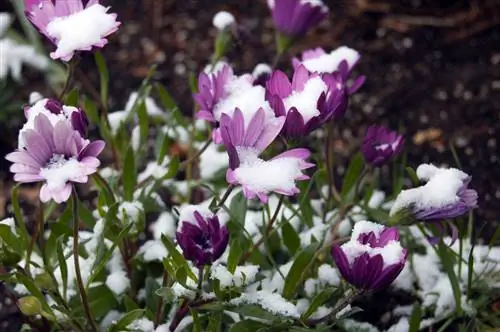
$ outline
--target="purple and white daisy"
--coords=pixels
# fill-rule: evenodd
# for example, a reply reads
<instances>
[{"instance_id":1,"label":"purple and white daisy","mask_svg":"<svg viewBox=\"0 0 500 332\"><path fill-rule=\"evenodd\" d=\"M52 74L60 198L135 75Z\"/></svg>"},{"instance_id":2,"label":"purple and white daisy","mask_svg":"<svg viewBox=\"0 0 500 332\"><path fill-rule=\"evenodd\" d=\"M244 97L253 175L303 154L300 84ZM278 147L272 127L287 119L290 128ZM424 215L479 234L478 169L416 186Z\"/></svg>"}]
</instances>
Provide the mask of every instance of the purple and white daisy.
<instances>
[{"instance_id":1,"label":"purple and white daisy","mask_svg":"<svg viewBox=\"0 0 500 332\"><path fill-rule=\"evenodd\" d=\"M332 118L339 118L345 113L347 106L347 96L345 92L342 88L342 84L336 79L334 75L327 74L321 75L316 73L312 74L303 66L298 66L295 71L291 83L285 73L278 71L273 72L266 85L266 97L277 116L286 116L286 122L281 132L287 137L300 137L306 135L319 127Z\"/></svg>"},{"instance_id":2,"label":"purple and white daisy","mask_svg":"<svg viewBox=\"0 0 500 332\"><path fill-rule=\"evenodd\" d=\"M219 70L211 74L204 73L200 73L198 83L199 92L195 95L195 99L201 110L196 115L198 118L206 120L215 124L219 123L223 114L231 116L237 107L241 111L246 121L245 123L249 123L251 119L258 109L263 109L267 119L271 119L275 118L274 112L265 98L265 88L259 85L254 85L254 79L252 75L247 74L240 76L234 75L232 68L228 65L223 65ZM216 143L221 143L219 128L213 131L213 138Z\"/></svg>"},{"instance_id":3,"label":"purple and white daisy","mask_svg":"<svg viewBox=\"0 0 500 332\"><path fill-rule=\"evenodd\" d=\"M400 211L404 209L409 209L414 218L421 221L437 221L454 218L460 216L477 207L477 202L478 196L476 191L468 188L471 178L468 174L455 168L439 168L431 164L421 164L416 171L417 176L421 181L426 181L425 185L415 188L404 190L398 195L390 211L391 216L395 215Z\"/></svg>"},{"instance_id":4,"label":"purple and white daisy","mask_svg":"<svg viewBox=\"0 0 500 332\"><path fill-rule=\"evenodd\" d=\"M116 21L117 15L108 13L109 7L105 7L99 4L99 0L89 0L85 1L79 0L25 0L25 11L28 18L38 29L42 33L56 45L56 50L50 54L53 59L57 59L61 58L64 61L70 61L76 51L89 51L94 47L103 48L109 41L105 38L119 29L120 23Z\"/></svg>"},{"instance_id":5,"label":"purple and white daisy","mask_svg":"<svg viewBox=\"0 0 500 332\"><path fill-rule=\"evenodd\" d=\"M72 187L72 182L81 183L87 183L89 175L95 173L100 164L98 157L106 144L102 141L91 142L82 138L79 132L73 129L68 121L57 121L54 125L46 114L40 113L34 119L34 125L32 129L27 129L21 134L26 146L7 155L6 159L14 163L9 169L14 175L14 180L21 183L44 182L40 191L40 201L46 202L52 199L57 203L67 201L71 195Z\"/></svg>"},{"instance_id":6,"label":"purple and white daisy","mask_svg":"<svg viewBox=\"0 0 500 332\"><path fill-rule=\"evenodd\" d=\"M190 221L181 220L182 224L180 231L176 232L176 236L178 244L182 248L184 257L193 262L195 266L200 267L211 264L216 260L222 256L227 246L229 239L229 232L227 226L221 226L218 217L215 215L209 217L205 217L197 211L194 211L194 218L195 222Z\"/></svg>"},{"instance_id":7,"label":"purple and white daisy","mask_svg":"<svg viewBox=\"0 0 500 332\"><path fill-rule=\"evenodd\" d=\"M270 145L280 132L284 122L284 117L277 118L272 121L267 120L263 109L258 110L247 125L243 113L238 108L231 117L223 114L220 125L222 140L228 152L230 166L225 177L230 184L238 184L242 186L245 197L249 199L258 198L265 204L268 200L268 195L272 192L290 196L300 192L296 185L296 181L310 179L302 171L315 165L305 161L310 155L309 150L300 148L287 151L269 160L259 158L260 153Z\"/></svg>"},{"instance_id":8,"label":"purple and white daisy","mask_svg":"<svg viewBox=\"0 0 500 332\"><path fill-rule=\"evenodd\" d=\"M85 137L89 123L85 113L82 109L76 107L64 105L57 101L52 99L41 99L32 105L24 108L24 113L27 121L19 133L18 144L18 148L21 149L25 147L24 133L29 129L34 129L34 122L37 115L44 114L50 121L53 126L60 121L65 121L69 123L73 129L78 131L82 137Z\"/></svg>"},{"instance_id":9,"label":"purple and white daisy","mask_svg":"<svg viewBox=\"0 0 500 332\"><path fill-rule=\"evenodd\" d=\"M386 163L395 156L401 152L404 144L404 138L396 132L390 131L384 127L374 125L369 127L366 133L361 149L366 162L376 167L378 167Z\"/></svg>"},{"instance_id":10,"label":"purple and white daisy","mask_svg":"<svg viewBox=\"0 0 500 332\"><path fill-rule=\"evenodd\" d=\"M406 262L407 251L401 245L399 241L399 233L396 227L386 228L385 226L367 221L358 221L354 226L350 241L340 246L334 246L332 249L332 256L341 274L349 283L362 290L376 290L384 288L390 285L402 271Z\"/></svg>"},{"instance_id":11,"label":"purple and white daisy","mask_svg":"<svg viewBox=\"0 0 500 332\"><path fill-rule=\"evenodd\" d=\"M317 25L322 21L327 18L329 11L328 7L320 0L268 0L268 5L272 13L272 18L277 30L289 36L298 37L305 35L311 28Z\"/></svg>"},{"instance_id":12,"label":"purple and white daisy","mask_svg":"<svg viewBox=\"0 0 500 332\"><path fill-rule=\"evenodd\" d=\"M292 58L292 64L295 69L302 65L309 71L312 73L329 74L334 74L344 83L346 83L353 69L361 58L360 54L355 50L346 46L342 46L328 53L325 50L321 48L310 49L303 52L301 58ZM346 89L348 94L352 94L358 90L365 82L365 76L358 76Z\"/></svg>"}]
</instances>

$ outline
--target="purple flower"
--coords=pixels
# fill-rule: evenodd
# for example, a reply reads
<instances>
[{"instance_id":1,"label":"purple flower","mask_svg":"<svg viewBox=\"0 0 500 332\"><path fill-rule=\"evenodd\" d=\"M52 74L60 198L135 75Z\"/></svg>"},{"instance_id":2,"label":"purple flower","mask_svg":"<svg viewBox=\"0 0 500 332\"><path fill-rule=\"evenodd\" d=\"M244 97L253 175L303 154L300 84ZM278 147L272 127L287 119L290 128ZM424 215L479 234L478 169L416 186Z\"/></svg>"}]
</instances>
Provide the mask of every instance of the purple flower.
<instances>
[{"instance_id":1,"label":"purple flower","mask_svg":"<svg viewBox=\"0 0 500 332\"><path fill-rule=\"evenodd\" d=\"M221 120L221 134L223 142L228 152L230 166L225 177L229 183L242 185L245 198L251 199L257 197L266 204L270 191L290 196L300 192L295 183L299 180L306 180L310 178L301 172L314 165L305 161L311 153L306 149L293 149L285 152L267 161L259 158L260 153L268 147L280 132L284 121L284 116L267 121L264 110L260 109L254 115L247 125L242 113L238 108L232 116L224 115Z\"/></svg>"},{"instance_id":2,"label":"purple flower","mask_svg":"<svg viewBox=\"0 0 500 332\"><path fill-rule=\"evenodd\" d=\"M286 121L282 131L283 135L287 137L300 137L308 134L321 126L326 122L333 118L339 118L345 113L347 105L347 96L342 86L341 82L337 80L335 76L330 74L312 74L303 66L298 66L295 71L291 83L284 72L278 71L274 72L266 85L266 97L277 116L286 116Z\"/></svg>"},{"instance_id":3,"label":"purple flower","mask_svg":"<svg viewBox=\"0 0 500 332\"><path fill-rule=\"evenodd\" d=\"M381 126L377 126L373 125L368 128L363 142L361 148L363 154L366 162L376 167L378 167L386 163L397 154L399 154L403 147L404 143L404 138L396 132L393 132Z\"/></svg>"},{"instance_id":4,"label":"purple flower","mask_svg":"<svg viewBox=\"0 0 500 332\"><path fill-rule=\"evenodd\" d=\"M50 54L53 59L57 59L61 58L64 61L70 61L76 51L89 51L94 47L102 48L106 45L108 41L106 37L118 30L120 23L116 21L116 14L108 14L109 7L105 7L99 4L99 0L88 0L84 7L84 1L80 0L24 0L26 16L38 29L43 34L56 45L56 50Z\"/></svg>"},{"instance_id":5,"label":"purple flower","mask_svg":"<svg viewBox=\"0 0 500 332\"><path fill-rule=\"evenodd\" d=\"M59 121L67 121L73 129L78 131L82 137L86 137L87 128L89 124L86 114L82 109L76 107L64 105L57 101L52 99L42 99L31 106L25 107L24 112L27 121L19 133L19 148L23 148L25 145L23 135L26 130L34 128L34 120L38 114L44 114L54 126Z\"/></svg>"},{"instance_id":6,"label":"purple flower","mask_svg":"<svg viewBox=\"0 0 500 332\"><path fill-rule=\"evenodd\" d=\"M416 172L417 176L420 180L427 181L425 185L415 188L404 190L399 194L391 209L390 214L395 223L400 223L398 219L407 214L405 211L410 213L412 218L408 223L415 221L437 221L454 218L462 215L477 207L477 202L478 196L476 191L468 188L471 178L469 175L455 168L439 168L431 164L423 164L418 167Z\"/></svg>"},{"instance_id":7,"label":"purple flower","mask_svg":"<svg viewBox=\"0 0 500 332\"><path fill-rule=\"evenodd\" d=\"M398 231L395 227L387 228L385 226L366 221L360 221L355 224L350 241L340 246L334 246L332 249L332 256L341 274L349 283L362 290L376 290L387 287L393 282L405 266L407 251L400 244Z\"/></svg>"},{"instance_id":8,"label":"purple flower","mask_svg":"<svg viewBox=\"0 0 500 332\"><path fill-rule=\"evenodd\" d=\"M89 175L95 173L100 163L97 157L103 149L105 144L102 140L91 142L82 138L79 132L73 129L68 121L58 121L54 124L45 114L41 113L34 118L34 128L25 130L22 134L25 146L7 155L6 159L14 163L9 170L14 173L14 180L23 183L37 182L44 181L40 193L40 201L46 202L52 199L57 203L67 201L71 194L72 182L81 183L87 183Z\"/></svg>"},{"instance_id":9,"label":"purple flower","mask_svg":"<svg viewBox=\"0 0 500 332\"><path fill-rule=\"evenodd\" d=\"M327 18L329 10L327 6L320 0L268 0L268 5L272 13L272 18L277 30L289 36L298 37L305 35L311 28L317 25L322 21Z\"/></svg>"},{"instance_id":10,"label":"purple flower","mask_svg":"<svg viewBox=\"0 0 500 332\"><path fill-rule=\"evenodd\" d=\"M265 97L265 87L258 85L254 85L254 77L249 74L238 76L234 75L233 71L229 65L225 64L212 74L202 72L199 77L198 86L199 92L194 96L197 103L200 107L200 111L195 115L199 118L209 121L217 126L223 114L231 116L237 108L241 111L247 123L261 107L265 112L267 119L271 120L276 117ZM213 138L215 143L221 143L220 131L217 127L213 132Z\"/></svg>"},{"instance_id":11,"label":"purple flower","mask_svg":"<svg viewBox=\"0 0 500 332\"><path fill-rule=\"evenodd\" d=\"M329 53L327 53L321 48L307 50L302 53L301 59L295 58L292 59L292 63L295 70L302 65L306 67L306 69L312 73L329 74L334 74L338 80L342 82L342 84L346 84L349 77L353 69L360 59L360 54L355 50L345 46L341 46ZM352 94L358 90L365 82L365 76L359 76L346 88L347 94Z\"/></svg>"},{"instance_id":12,"label":"purple flower","mask_svg":"<svg viewBox=\"0 0 500 332\"><path fill-rule=\"evenodd\" d=\"M228 228L225 226L220 226L219 220L216 215L205 218L196 210L194 216L196 223L188 221L183 221L180 231L176 233L177 242L182 249L185 258L191 261L198 267L211 264L216 260L222 256L227 246L229 238Z\"/></svg>"}]
</instances>

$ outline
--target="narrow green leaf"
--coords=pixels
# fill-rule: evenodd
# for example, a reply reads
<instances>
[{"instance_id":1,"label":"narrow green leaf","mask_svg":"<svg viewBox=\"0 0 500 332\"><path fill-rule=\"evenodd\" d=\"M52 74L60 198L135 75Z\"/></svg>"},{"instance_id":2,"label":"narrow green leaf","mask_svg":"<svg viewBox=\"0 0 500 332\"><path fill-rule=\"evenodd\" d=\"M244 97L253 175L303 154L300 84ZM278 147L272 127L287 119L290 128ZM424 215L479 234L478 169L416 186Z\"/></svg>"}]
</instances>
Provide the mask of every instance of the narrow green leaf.
<instances>
[{"instance_id":1,"label":"narrow green leaf","mask_svg":"<svg viewBox=\"0 0 500 332\"><path fill-rule=\"evenodd\" d=\"M202 326L200 318L197 311L195 309L191 308L190 307L190 312L193 319L193 324L192 331L195 332L202 332Z\"/></svg>"},{"instance_id":2,"label":"narrow green leaf","mask_svg":"<svg viewBox=\"0 0 500 332\"><path fill-rule=\"evenodd\" d=\"M239 264L244 252L241 245L239 238L235 238L235 239L231 241L229 253L227 263L227 267L230 273L234 274L236 268Z\"/></svg>"},{"instance_id":3,"label":"narrow green leaf","mask_svg":"<svg viewBox=\"0 0 500 332\"><path fill-rule=\"evenodd\" d=\"M93 101L91 99L85 98L84 103L84 111L86 115L90 121L90 123L97 125L101 122L100 121L99 115L97 111L97 107Z\"/></svg>"},{"instance_id":4,"label":"narrow green leaf","mask_svg":"<svg viewBox=\"0 0 500 332\"><path fill-rule=\"evenodd\" d=\"M145 101L141 102L137 110L140 132L140 145L139 149L147 142L149 131L149 117L147 113L146 106Z\"/></svg>"},{"instance_id":5,"label":"narrow green leaf","mask_svg":"<svg viewBox=\"0 0 500 332\"><path fill-rule=\"evenodd\" d=\"M229 331L230 332L254 332L259 330L259 329L268 327L269 326L265 324L260 322L255 321L255 320L254 320L247 319L240 321L232 325Z\"/></svg>"},{"instance_id":6,"label":"narrow green leaf","mask_svg":"<svg viewBox=\"0 0 500 332\"><path fill-rule=\"evenodd\" d=\"M160 298L159 297L155 295L156 291L161 288L161 286L155 279L151 277L147 277L145 283L146 300L146 304L147 308L153 312L155 312L157 307L160 300Z\"/></svg>"},{"instance_id":7,"label":"narrow green leaf","mask_svg":"<svg viewBox=\"0 0 500 332\"><path fill-rule=\"evenodd\" d=\"M64 257L63 249L64 237L59 237L57 241L57 248L56 246L57 252L58 262L61 273L62 284L63 288L63 298L67 299L66 298L68 285L68 270L65 255Z\"/></svg>"},{"instance_id":8,"label":"narrow green leaf","mask_svg":"<svg viewBox=\"0 0 500 332\"><path fill-rule=\"evenodd\" d=\"M336 290L337 289L331 288L327 288L325 289L315 296L306 312L301 316L301 319L304 320L310 317L318 308L320 306L326 302L332 295Z\"/></svg>"},{"instance_id":9,"label":"narrow green leaf","mask_svg":"<svg viewBox=\"0 0 500 332\"><path fill-rule=\"evenodd\" d=\"M100 77L100 89L101 101L103 105L107 106L108 102L108 93L109 75L105 59L103 55L102 55L100 51L95 51L94 54L96 63Z\"/></svg>"},{"instance_id":10,"label":"narrow green leaf","mask_svg":"<svg viewBox=\"0 0 500 332\"><path fill-rule=\"evenodd\" d=\"M286 277L283 292L283 297L286 299L290 299L293 295L296 289L301 282L303 278L305 272L304 268L310 264L318 247L318 243L313 243L307 247L302 250L297 256L287 276Z\"/></svg>"},{"instance_id":11,"label":"narrow green leaf","mask_svg":"<svg viewBox=\"0 0 500 332\"><path fill-rule=\"evenodd\" d=\"M493 235L490 239L489 243L489 247L491 250L491 247L495 246L500 238L500 225L497 225L496 229Z\"/></svg>"},{"instance_id":12,"label":"narrow green leaf","mask_svg":"<svg viewBox=\"0 0 500 332\"><path fill-rule=\"evenodd\" d=\"M125 294L123 297L123 302L127 313L128 312L133 311L133 310L140 309L140 307L129 295Z\"/></svg>"},{"instance_id":13,"label":"narrow green leaf","mask_svg":"<svg viewBox=\"0 0 500 332\"><path fill-rule=\"evenodd\" d=\"M234 196L231 201L230 204L229 208L231 219L237 223L241 225L245 225L245 219L247 208L247 199L244 197L243 192L240 192Z\"/></svg>"},{"instance_id":14,"label":"narrow green leaf","mask_svg":"<svg viewBox=\"0 0 500 332\"><path fill-rule=\"evenodd\" d=\"M109 332L121 332L127 329L127 326L134 322L136 320L144 316L145 312L145 310L141 309L137 309L132 311L131 311L126 314L114 325L109 329Z\"/></svg>"},{"instance_id":15,"label":"narrow green leaf","mask_svg":"<svg viewBox=\"0 0 500 332\"><path fill-rule=\"evenodd\" d=\"M137 181L137 171L135 163L135 157L133 149L130 146L127 151L124 163L123 178L122 178L124 194L124 199L127 201L133 201L133 195Z\"/></svg>"},{"instance_id":16,"label":"narrow green leaf","mask_svg":"<svg viewBox=\"0 0 500 332\"><path fill-rule=\"evenodd\" d=\"M345 200L353 188L363 169L364 161L363 157L361 153L357 153L353 158L350 163L344 176L343 180L342 189L340 195Z\"/></svg>"},{"instance_id":17,"label":"narrow green leaf","mask_svg":"<svg viewBox=\"0 0 500 332\"><path fill-rule=\"evenodd\" d=\"M300 247L300 238L296 231L295 230L291 225L289 222L285 222L282 227L283 241L285 245L292 255L296 255L295 254Z\"/></svg>"},{"instance_id":18,"label":"narrow green leaf","mask_svg":"<svg viewBox=\"0 0 500 332\"><path fill-rule=\"evenodd\" d=\"M16 272L16 277L17 281L23 284L31 294L33 296L37 298L40 302L42 304L43 310L52 314L54 313L47 303L44 296L42 292L34 283L31 279L21 274L17 273Z\"/></svg>"},{"instance_id":19,"label":"narrow green leaf","mask_svg":"<svg viewBox=\"0 0 500 332\"><path fill-rule=\"evenodd\" d=\"M119 305L114 294L104 284L99 286L88 289L88 294L89 304L92 314L96 320L99 320L108 313L110 308L115 308ZM80 297L73 297L70 302L70 306L74 307L81 303ZM84 315L83 310L81 313L82 317Z\"/></svg>"},{"instance_id":20,"label":"narrow green leaf","mask_svg":"<svg viewBox=\"0 0 500 332\"><path fill-rule=\"evenodd\" d=\"M418 304L414 305L411 316L409 326L409 331L407 332L418 332L420 329L421 315L422 315L420 306L421 305Z\"/></svg>"},{"instance_id":21,"label":"narrow green leaf","mask_svg":"<svg viewBox=\"0 0 500 332\"><path fill-rule=\"evenodd\" d=\"M156 295L161 297L165 303L169 304L174 302L176 300L176 296L173 291L171 287L164 287L157 289L155 292Z\"/></svg>"},{"instance_id":22,"label":"narrow green leaf","mask_svg":"<svg viewBox=\"0 0 500 332\"><path fill-rule=\"evenodd\" d=\"M16 222L21 232L22 237L26 240L30 238L30 237L27 231L26 227L21 210L20 205L18 191L18 185L17 185L12 188L12 189L11 193L13 210Z\"/></svg>"},{"instance_id":23,"label":"narrow green leaf","mask_svg":"<svg viewBox=\"0 0 500 332\"><path fill-rule=\"evenodd\" d=\"M458 279L455 273L454 268L454 259L453 255L449 251L450 249L441 241L439 244L438 249L439 255L445 271L447 274L451 284L456 305L456 313L460 314L462 312L461 303L461 291Z\"/></svg>"},{"instance_id":24,"label":"narrow green leaf","mask_svg":"<svg viewBox=\"0 0 500 332\"><path fill-rule=\"evenodd\" d=\"M414 169L409 166L405 168L407 173L411 180L413 185L416 186L418 186L420 183L420 181Z\"/></svg>"},{"instance_id":25,"label":"narrow green leaf","mask_svg":"<svg viewBox=\"0 0 500 332\"><path fill-rule=\"evenodd\" d=\"M79 93L77 89L75 88L68 93L66 95L64 99L64 104L70 106L78 107L79 97Z\"/></svg>"},{"instance_id":26,"label":"narrow green leaf","mask_svg":"<svg viewBox=\"0 0 500 332\"><path fill-rule=\"evenodd\" d=\"M171 240L164 235L162 235L161 239L169 254L172 259L172 262L176 265L172 267L177 270L177 268L181 267L185 267L187 275L193 280L197 280L197 278L195 274L191 271L187 262L184 258L182 254L177 250Z\"/></svg>"},{"instance_id":27,"label":"narrow green leaf","mask_svg":"<svg viewBox=\"0 0 500 332\"><path fill-rule=\"evenodd\" d=\"M160 130L157 135L158 135L155 141L155 154L157 161L158 164L163 164L165 157L166 156L168 151L170 138L166 134L164 131Z\"/></svg>"},{"instance_id":28,"label":"narrow green leaf","mask_svg":"<svg viewBox=\"0 0 500 332\"><path fill-rule=\"evenodd\" d=\"M248 317L253 317L261 319L261 320L274 321L281 318L266 310L260 306L255 304L244 304L239 306L234 307L230 307L228 310L242 315Z\"/></svg>"}]
</instances>

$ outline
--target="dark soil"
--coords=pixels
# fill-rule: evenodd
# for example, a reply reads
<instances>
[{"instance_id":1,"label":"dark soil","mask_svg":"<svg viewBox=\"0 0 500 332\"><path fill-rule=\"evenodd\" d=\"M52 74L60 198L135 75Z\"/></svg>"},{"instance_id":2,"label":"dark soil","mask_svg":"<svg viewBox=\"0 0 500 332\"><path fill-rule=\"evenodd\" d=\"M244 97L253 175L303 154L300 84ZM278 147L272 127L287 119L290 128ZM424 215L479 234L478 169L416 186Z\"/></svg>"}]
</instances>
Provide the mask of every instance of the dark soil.
<instances>
[{"instance_id":1,"label":"dark soil","mask_svg":"<svg viewBox=\"0 0 500 332\"><path fill-rule=\"evenodd\" d=\"M341 135L337 159L346 162L368 126L374 123L385 124L406 134L409 164L415 167L423 162L456 165L450 146L455 148L463 171L473 175L471 186L479 192L480 199L476 217L478 223L485 224L484 237L491 235L498 221L500 190L500 28L500 2L496 0L399 0L373 1L367 0L325 0L332 12L329 21L322 24L290 52L295 55L304 49L321 46L328 50L344 44L359 50L363 56L356 70L368 77L363 88L352 97L349 111L339 125ZM159 64L155 79L166 85L186 114L192 113L193 104L187 81L190 73L197 73L209 62L215 32L211 22L213 15L220 10L229 10L249 33L249 37L236 43L228 57L238 72L249 71L259 62L271 62L274 56L273 29L265 1L247 0L218 1L212 0L111 0L103 2L111 6L124 24L103 52L108 62L111 78L111 110L121 109L132 91L136 90L152 64ZM93 94L98 86L98 75L92 62L92 56L88 54L83 57L83 73L76 77L84 93ZM16 145L18 122L1 124L1 172L4 179L9 165L3 161L3 155ZM32 90L49 93L41 78L33 73L16 96L26 98ZM291 67L287 59L279 64L280 68L289 71ZM10 183L7 179L0 187L8 190ZM340 175L345 164L336 168ZM1 324L2 331L10 331Z\"/></svg>"}]
</instances>

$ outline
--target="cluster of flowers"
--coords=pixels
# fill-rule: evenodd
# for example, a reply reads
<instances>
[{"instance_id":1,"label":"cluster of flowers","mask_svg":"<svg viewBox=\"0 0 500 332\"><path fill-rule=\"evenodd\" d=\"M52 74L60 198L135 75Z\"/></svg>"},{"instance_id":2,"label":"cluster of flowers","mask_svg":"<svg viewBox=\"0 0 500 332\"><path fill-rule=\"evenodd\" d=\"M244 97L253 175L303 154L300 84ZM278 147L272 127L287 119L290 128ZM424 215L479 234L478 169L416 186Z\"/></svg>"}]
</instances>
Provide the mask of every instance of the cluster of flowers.
<instances>
[{"instance_id":1,"label":"cluster of flowers","mask_svg":"<svg viewBox=\"0 0 500 332\"><path fill-rule=\"evenodd\" d=\"M195 99L201 109L196 116L213 124L213 142L225 145L230 161L226 176L227 182L233 186L240 185L247 200L257 198L263 203L267 203L269 195L273 193L290 196L300 192L295 182L309 178L305 171L315 165L308 161L311 154L307 148L293 148L268 159L261 158L264 151L275 141L296 142L329 122L337 120L345 114L349 96L362 87L365 77L350 78L353 69L360 58L359 52L346 47L341 47L329 53L320 48L307 51L292 61L294 71L291 81L283 71L268 70L258 75L245 74L238 77L228 64L222 64L212 71L200 73ZM73 182L85 183L101 162L96 158L104 148L104 141L89 141L86 137L87 120L83 110L62 104L55 100L43 99L24 109L27 121L20 133L18 150L7 156L16 182L43 182L40 192L42 203L52 199L58 203L68 200L71 194ZM107 42L106 36L116 31L120 23L96 0L89 0L84 7L81 1L25 0L27 16L35 26L57 46L51 58L69 61L76 52L104 46ZM351 240L341 246L332 247L332 256L344 278L359 289L378 289L391 283L403 269L406 259L406 250L400 245L398 229L368 222L358 222L354 228ZM439 170L428 165L416 171L419 178L428 182L424 187L438 186L440 182L432 179L439 171L451 176L448 184L452 199L428 202L422 206L419 188L403 191L395 203L390 215L409 214L416 220L441 220L456 217L475 207L477 203L477 192L467 188L471 177L457 170ZM194 222L184 220L176 238L186 258L199 267L212 263L224 253L229 240L228 227L220 225L217 215L205 216L195 211ZM328 8L320 0L269 0L274 22L280 32L290 37L300 37L327 16ZM404 142L403 137L382 127L372 126L368 130L361 148L366 163L374 167L382 166L402 150ZM86 28L87 34L80 34L78 26Z\"/></svg>"}]
</instances>

